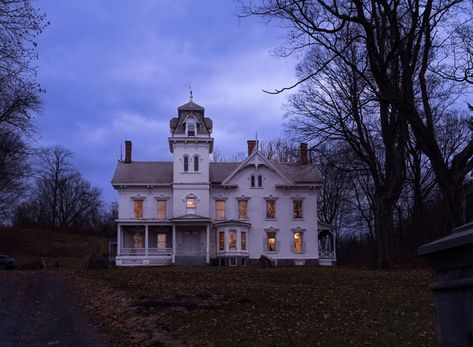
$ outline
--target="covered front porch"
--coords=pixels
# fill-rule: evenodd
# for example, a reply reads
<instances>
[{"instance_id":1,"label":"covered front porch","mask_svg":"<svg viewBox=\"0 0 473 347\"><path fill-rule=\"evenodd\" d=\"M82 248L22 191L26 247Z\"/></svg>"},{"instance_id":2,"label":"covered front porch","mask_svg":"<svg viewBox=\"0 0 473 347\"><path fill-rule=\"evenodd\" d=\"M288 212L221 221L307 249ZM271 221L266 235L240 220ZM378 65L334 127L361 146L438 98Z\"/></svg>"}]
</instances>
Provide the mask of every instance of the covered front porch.
<instances>
[{"instance_id":1,"label":"covered front porch","mask_svg":"<svg viewBox=\"0 0 473 347\"><path fill-rule=\"evenodd\" d=\"M139 221L135 222L118 223L117 240L117 254L115 261L117 266L168 266L173 264L180 265L204 265L209 264L210 260L209 247L210 232L208 223L197 223L192 224L179 221L170 221L166 223L150 221L144 222Z\"/></svg>"}]
</instances>

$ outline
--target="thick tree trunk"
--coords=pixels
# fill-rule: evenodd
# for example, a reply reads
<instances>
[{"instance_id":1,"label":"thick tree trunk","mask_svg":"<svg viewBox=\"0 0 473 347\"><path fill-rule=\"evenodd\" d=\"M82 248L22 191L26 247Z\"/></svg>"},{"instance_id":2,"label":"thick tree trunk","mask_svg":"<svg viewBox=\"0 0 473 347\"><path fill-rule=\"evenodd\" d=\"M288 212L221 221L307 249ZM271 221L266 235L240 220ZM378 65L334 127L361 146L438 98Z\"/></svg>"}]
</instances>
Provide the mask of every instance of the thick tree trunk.
<instances>
[{"instance_id":1,"label":"thick tree trunk","mask_svg":"<svg viewBox=\"0 0 473 347\"><path fill-rule=\"evenodd\" d=\"M394 200L380 197L376 199L375 214L375 228L377 251L377 267L383 269L391 268L392 263L391 241L393 230L393 214L395 203L394 205Z\"/></svg>"}]
</instances>

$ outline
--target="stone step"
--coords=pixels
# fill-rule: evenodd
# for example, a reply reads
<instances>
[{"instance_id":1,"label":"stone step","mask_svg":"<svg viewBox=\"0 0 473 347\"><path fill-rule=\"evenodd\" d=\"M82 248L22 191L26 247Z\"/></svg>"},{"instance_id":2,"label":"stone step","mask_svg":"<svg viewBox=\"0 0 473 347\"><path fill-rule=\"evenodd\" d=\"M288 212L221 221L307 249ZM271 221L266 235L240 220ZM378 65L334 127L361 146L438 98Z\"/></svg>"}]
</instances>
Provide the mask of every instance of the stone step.
<instances>
[{"instance_id":1,"label":"stone step","mask_svg":"<svg viewBox=\"0 0 473 347\"><path fill-rule=\"evenodd\" d=\"M175 265L180 266L205 266L206 264L206 257L204 256L176 256L175 259Z\"/></svg>"}]
</instances>

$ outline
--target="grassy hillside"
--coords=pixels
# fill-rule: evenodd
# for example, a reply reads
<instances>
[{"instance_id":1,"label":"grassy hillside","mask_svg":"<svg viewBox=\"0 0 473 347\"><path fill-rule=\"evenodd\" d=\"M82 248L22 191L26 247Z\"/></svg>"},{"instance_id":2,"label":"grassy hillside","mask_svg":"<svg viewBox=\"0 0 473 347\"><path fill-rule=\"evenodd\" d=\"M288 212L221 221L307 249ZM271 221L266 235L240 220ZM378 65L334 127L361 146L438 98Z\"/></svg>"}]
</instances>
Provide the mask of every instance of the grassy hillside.
<instances>
[{"instance_id":1,"label":"grassy hillside","mask_svg":"<svg viewBox=\"0 0 473 347\"><path fill-rule=\"evenodd\" d=\"M5 229L0 229L0 254L5 254L16 257L18 267L30 267L36 262L44 260L48 268L55 267L57 262L60 267L69 269L82 267L85 259L95 252L102 256L106 256L108 251L108 243L105 237L60 231L47 231L32 229L18 229L9 228Z\"/></svg>"}]
</instances>

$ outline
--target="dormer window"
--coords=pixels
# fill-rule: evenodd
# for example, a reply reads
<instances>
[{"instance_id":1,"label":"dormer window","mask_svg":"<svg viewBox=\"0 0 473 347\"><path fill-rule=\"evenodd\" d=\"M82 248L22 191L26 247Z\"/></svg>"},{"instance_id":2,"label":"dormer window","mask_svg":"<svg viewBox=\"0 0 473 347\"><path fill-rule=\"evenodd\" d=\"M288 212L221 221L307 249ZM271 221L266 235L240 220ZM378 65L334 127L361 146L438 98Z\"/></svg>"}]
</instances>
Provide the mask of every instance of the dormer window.
<instances>
[{"instance_id":1,"label":"dormer window","mask_svg":"<svg viewBox=\"0 0 473 347\"><path fill-rule=\"evenodd\" d=\"M194 137L196 136L197 126L196 118L190 117L186 120L185 124L186 128L186 135L189 137Z\"/></svg>"}]
</instances>

